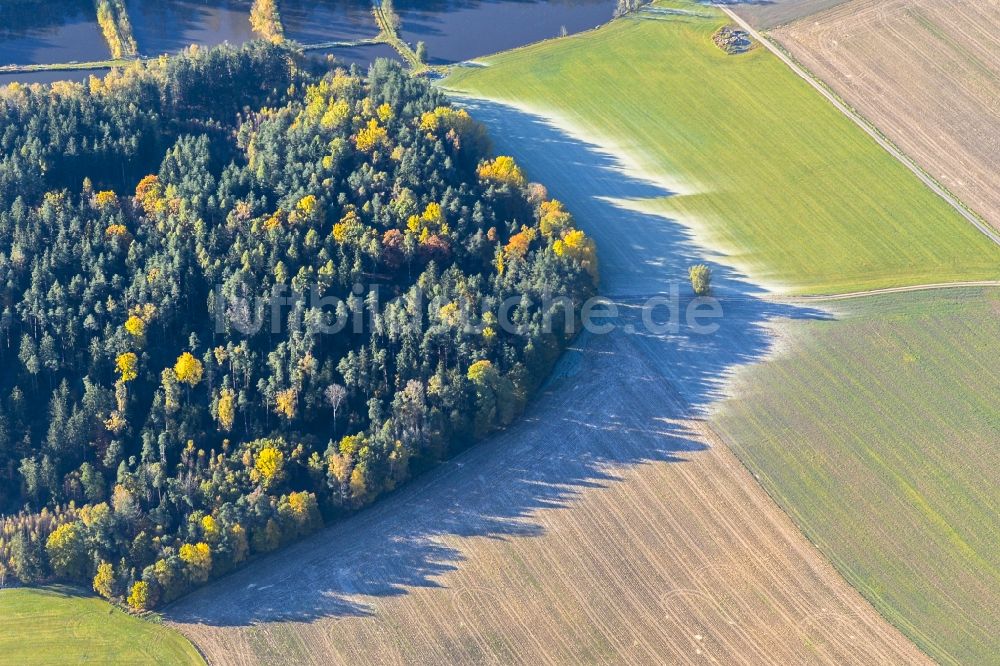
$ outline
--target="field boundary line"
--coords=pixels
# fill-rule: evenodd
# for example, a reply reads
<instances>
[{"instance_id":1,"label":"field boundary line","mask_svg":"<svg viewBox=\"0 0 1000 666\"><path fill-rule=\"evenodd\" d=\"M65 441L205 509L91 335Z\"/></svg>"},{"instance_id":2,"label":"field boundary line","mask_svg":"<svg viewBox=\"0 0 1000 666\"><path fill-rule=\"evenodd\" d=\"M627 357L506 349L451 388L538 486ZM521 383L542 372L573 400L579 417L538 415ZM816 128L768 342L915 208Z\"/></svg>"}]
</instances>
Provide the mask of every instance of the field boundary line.
<instances>
[{"instance_id":1,"label":"field boundary line","mask_svg":"<svg viewBox=\"0 0 1000 666\"><path fill-rule=\"evenodd\" d=\"M748 23L726 6L714 4L719 9L790 68L797 75L808 83L844 115L861 128L885 150L919 178L926 186L943 199L963 217L1000 247L1000 235L984 222L953 194L940 184L889 140L868 121L825 87L815 76L785 53L767 37L763 36Z\"/></svg>"},{"instance_id":2,"label":"field boundary line","mask_svg":"<svg viewBox=\"0 0 1000 666\"><path fill-rule=\"evenodd\" d=\"M804 295L800 296L764 295L760 297L764 300L786 302L807 302L837 300L844 300L889 294L938 290L956 288L983 287L1000 287L1000 280L986 280L982 281L973 281L938 283L893 287L825 295Z\"/></svg>"}]
</instances>

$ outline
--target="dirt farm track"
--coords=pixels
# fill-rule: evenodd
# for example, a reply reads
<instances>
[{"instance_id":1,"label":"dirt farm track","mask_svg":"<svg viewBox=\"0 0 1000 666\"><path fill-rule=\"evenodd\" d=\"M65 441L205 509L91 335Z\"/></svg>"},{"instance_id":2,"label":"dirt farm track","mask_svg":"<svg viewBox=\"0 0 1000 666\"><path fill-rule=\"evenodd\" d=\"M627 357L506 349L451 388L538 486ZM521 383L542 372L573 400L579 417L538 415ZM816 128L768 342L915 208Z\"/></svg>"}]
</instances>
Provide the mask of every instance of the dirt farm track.
<instances>
[{"instance_id":1,"label":"dirt farm track","mask_svg":"<svg viewBox=\"0 0 1000 666\"><path fill-rule=\"evenodd\" d=\"M513 154L534 173L544 174L552 195L567 201L600 248L606 293L620 306L613 333L584 335L561 362L551 382L523 421L503 434L469 450L353 518L198 591L166 610L167 620L191 638L212 663L643 663L924 663L928 660L836 573L699 417L724 389L720 376L769 352L774 318L829 316L821 309L768 301L754 285L720 265L712 266L725 315L716 333L699 335L688 327L657 334L642 326L636 305L646 294L663 293L703 251L677 222L642 210L641 200L662 195L662 185L633 175L599 146L588 144L535 114L481 102L473 112L489 124L502 152Z\"/></svg>"},{"instance_id":2,"label":"dirt farm track","mask_svg":"<svg viewBox=\"0 0 1000 666\"><path fill-rule=\"evenodd\" d=\"M1000 99L1000 0L854 0L773 30L772 34L791 54L889 137L895 144L996 228L1000 226Z\"/></svg>"}]
</instances>

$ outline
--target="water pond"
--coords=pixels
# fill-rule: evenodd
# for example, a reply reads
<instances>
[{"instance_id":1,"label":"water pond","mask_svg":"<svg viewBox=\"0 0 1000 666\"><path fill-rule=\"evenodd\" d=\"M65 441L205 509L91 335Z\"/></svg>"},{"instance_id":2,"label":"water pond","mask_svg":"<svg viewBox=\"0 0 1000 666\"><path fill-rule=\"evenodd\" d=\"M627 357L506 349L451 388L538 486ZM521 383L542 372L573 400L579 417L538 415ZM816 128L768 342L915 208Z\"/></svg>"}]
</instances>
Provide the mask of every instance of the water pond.
<instances>
[{"instance_id":1,"label":"water pond","mask_svg":"<svg viewBox=\"0 0 1000 666\"><path fill-rule=\"evenodd\" d=\"M564 34L588 29L610 20L617 0L394 0L395 10L401 21L400 35L413 45L422 40L426 44L431 64L458 62ZM98 27L92 0L51 0L29 9L12 10L0 0L0 64L20 64L82 62L108 59L109 53ZM150 56L178 52L190 44L210 46L226 42L238 44L255 38L249 23L251 0L124 0L141 55ZM278 0L286 36L304 45L340 41L353 41L373 37L377 32L371 10L371 0ZM315 58L331 53L343 61L364 67L378 57L399 58L390 47L378 44L310 52ZM0 83L83 80L96 71L0 74Z\"/></svg>"},{"instance_id":2,"label":"water pond","mask_svg":"<svg viewBox=\"0 0 1000 666\"><path fill-rule=\"evenodd\" d=\"M372 13L372 4L370 0L281 0L279 7L286 38L294 40L302 44L312 44L336 41L352 41L374 37L378 32Z\"/></svg>"},{"instance_id":3,"label":"water pond","mask_svg":"<svg viewBox=\"0 0 1000 666\"><path fill-rule=\"evenodd\" d=\"M126 6L141 55L149 56L178 52L189 45L213 46L226 42L237 45L255 38L249 23L251 0L126 0Z\"/></svg>"},{"instance_id":4,"label":"water pond","mask_svg":"<svg viewBox=\"0 0 1000 666\"><path fill-rule=\"evenodd\" d=\"M0 65L83 62L108 59L111 55L98 27L92 0L57 0L45 3L43 11L34 6L20 8L7 5L0 0ZM63 79L84 79L88 73L80 72L65 73L38 72L27 74L0 74L0 84L16 80L23 82L46 82Z\"/></svg>"},{"instance_id":5,"label":"water pond","mask_svg":"<svg viewBox=\"0 0 1000 666\"><path fill-rule=\"evenodd\" d=\"M426 44L429 62L433 64L454 63L566 34L576 33L608 22L613 15L617 0L395 0L395 10L401 20L401 37L412 44L422 41Z\"/></svg>"}]
</instances>

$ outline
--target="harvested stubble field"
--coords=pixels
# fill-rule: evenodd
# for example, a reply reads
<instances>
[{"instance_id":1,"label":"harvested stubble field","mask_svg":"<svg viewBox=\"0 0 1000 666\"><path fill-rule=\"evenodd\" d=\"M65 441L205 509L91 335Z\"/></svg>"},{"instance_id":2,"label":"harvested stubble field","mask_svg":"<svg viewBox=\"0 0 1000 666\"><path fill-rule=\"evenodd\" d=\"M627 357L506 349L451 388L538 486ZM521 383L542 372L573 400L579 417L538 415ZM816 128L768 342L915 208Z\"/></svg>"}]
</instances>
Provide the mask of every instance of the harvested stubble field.
<instances>
[{"instance_id":1,"label":"harvested stubble field","mask_svg":"<svg viewBox=\"0 0 1000 666\"><path fill-rule=\"evenodd\" d=\"M182 600L166 612L169 619L217 663L594 663L698 663L712 659L725 663L921 663L927 660L834 571L702 421L690 418L719 396L728 370L761 357L770 347L766 323L774 317L823 317L823 312L756 299L756 289L720 264L713 267L725 315L714 335L698 335L688 327L657 333L641 326L636 305L644 294L663 292L703 253L683 226L653 210L664 184L641 178L601 147L575 138L542 118L497 104L475 103L474 113L489 124L502 152L515 155L532 175L544 176L552 194L570 204L583 228L598 240L608 293L622 304L615 332L585 335L559 365L550 384L522 423L467 451L360 514L276 556L264 559Z\"/></svg>"},{"instance_id":2,"label":"harvested stubble field","mask_svg":"<svg viewBox=\"0 0 1000 666\"><path fill-rule=\"evenodd\" d=\"M720 4L728 5L738 14L749 22L757 29L767 29L803 18L849 1L848 0L724 0Z\"/></svg>"},{"instance_id":3,"label":"harvested stubble field","mask_svg":"<svg viewBox=\"0 0 1000 666\"><path fill-rule=\"evenodd\" d=\"M961 289L874 297L834 303L838 321L795 322L787 327L791 350L764 364L741 371L733 389L735 397L724 403L712 420L768 490L854 586L933 658L942 663L994 664L1000 652L1000 525L1000 404L996 401L1000 382L1000 289Z\"/></svg>"},{"instance_id":4,"label":"harvested stubble field","mask_svg":"<svg viewBox=\"0 0 1000 666\"><path fill-rule=\"evenodd\" d=\"M692 1L657 2L653 8L586 34L540 44L484 59L484 66L459 68L444 84L470 94L531 106L575 125L584 136L595 136L633 156L642 167L667 179L675 195L663 200L663 211L685 222L708 246L723 252L726 261L774 288L793 293L833 293L906 285L974 279L994 279L1000 275L1000 249L769 51L759 48L731 57L715 46L711 36L729 20L718 10Z\"/></svg>"},{"instance_id":5,"label":"harvested stubble field","mask_svg":"<svg viewBox=\"0 0 1000 666\"><path fill-rule=\"evenodd\" d=\"M772 35L802 63L880 129L907 154L995 227L1000 227L1000 1L969 2L965 0L854 0L774 31Z\"/></svg>"},{"instance_id":6,"label":"harvested stubble field","mask_svg":"<svg viewBox=\"0 0 1000 666\"><path fill-rule=\"evenodd\" d=\"M730 264L753 267L796 292L835 291L996 276L997 249L763 49L736 58L723 55L710 41L723 19L702 4L659 4L699 14L623 21L584 36L548 43L490 59L488 67L462 70L447 85L516 104L465 100L490 127L501 153L511 154L571 209L599 247L605 293L621 306L612 333L583 335L525 419L510 430L464 453L348 521L193 594L168 610L169 619L218 663L522 662L924 663L927 658L837 573L701 418L727 391L727 378L771 353L781 327L831 317L829 311L768 300ZM637 305L647 295L669 293L692 263L708 260L725 314L716 333L698 335L690 326L658 333L640 325ZM728 253L723 264L705 246L717 243ZM767 159L755 159L758 147L767 145Z\"/></svg>"},{"instance_id":7,"label":"harvested stubble field","mask_svg":"<svg viewBox=\"0 0 1000 666\"><path fill-rule=\"evenodd\" d=\"M135 665L156 664L173 665L205 663L200 655L185 638L167 627L130 616L97 597L82 595L79 590L54 586L47 588L19 588L0 590L0 664L18 665L84 663Z\"/></svg>"}]
</instances>

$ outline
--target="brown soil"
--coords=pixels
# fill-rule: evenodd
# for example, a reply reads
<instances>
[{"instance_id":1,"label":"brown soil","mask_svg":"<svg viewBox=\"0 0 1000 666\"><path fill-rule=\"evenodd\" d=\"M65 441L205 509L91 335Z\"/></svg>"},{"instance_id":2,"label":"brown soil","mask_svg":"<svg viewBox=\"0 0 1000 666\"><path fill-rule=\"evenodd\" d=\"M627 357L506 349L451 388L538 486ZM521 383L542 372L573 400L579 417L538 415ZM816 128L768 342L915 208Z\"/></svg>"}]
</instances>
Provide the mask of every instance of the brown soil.
<instances>
[{"instance_id":1,"label":"brown soil","mask_svg":"<svg viewBox=\"0 0 1000 666\"><path fill-rule=\"evenodd\" d=\"M774 31L773 36L802 63L884 132L893 142L991 224L1000 230L1000 105L1000 1L968 2L964 0L854 0Z\"/></svg>"},{"instance_id":2,"label":"brown soil","mask_svg":"<svg viewBox=\"0 0 1000 666\"><path fill-rule=\"evenodd\" d=\"M487 102L472 111L491 125L499 149L544 178L553 196L565 201L600 248L605 287L621 304L616 330L608 335L585 334L560 362L553 379L523 420L504 433L470 449L358 515L201 590L167 610L167 620L191 638L213 663L702 663L924 663L928 660L837 574L698 416L725 391L724 378L734 367L764 357L773 341L770 323L776 317L824 315L809 308L771 302L727 267L713 263L713 290L721 299L725 314L716 333L701 336L686 327L658 334L644 331L635 303L645 294L666 292L669 281L686 282L687 265L706 260L687 229L664 216L643 212L642 200L663 196L663 187L616 163L603 147L586 143L543 117ZM682 306L692 298L686 286Z\"/></svg>"}]
</instances>

